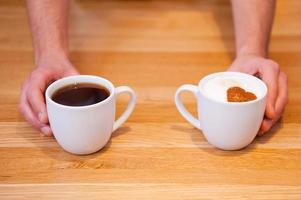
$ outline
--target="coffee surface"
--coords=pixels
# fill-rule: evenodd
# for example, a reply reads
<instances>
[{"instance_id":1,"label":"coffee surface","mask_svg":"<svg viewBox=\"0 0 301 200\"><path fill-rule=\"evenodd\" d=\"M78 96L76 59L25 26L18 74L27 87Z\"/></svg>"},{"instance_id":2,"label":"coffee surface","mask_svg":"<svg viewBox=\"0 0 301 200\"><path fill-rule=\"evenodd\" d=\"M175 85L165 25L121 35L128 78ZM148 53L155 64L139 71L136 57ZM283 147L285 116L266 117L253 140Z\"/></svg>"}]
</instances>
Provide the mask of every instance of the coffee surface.
<instances>
[{"instance_id":1,"label":"coffee surface","mask_svg":"<svg viewBox=\"0 0 301 200\"><path fill-rule=\"evenodd\" d=\"M103 86L91 83L75 83L77 84L73 84L65 86L61 88L54 92L51 99L57 103L68 106L86 106L98 103L108 98L110 94L108 90L105 88Z\"/></svg>"}]
</instances>

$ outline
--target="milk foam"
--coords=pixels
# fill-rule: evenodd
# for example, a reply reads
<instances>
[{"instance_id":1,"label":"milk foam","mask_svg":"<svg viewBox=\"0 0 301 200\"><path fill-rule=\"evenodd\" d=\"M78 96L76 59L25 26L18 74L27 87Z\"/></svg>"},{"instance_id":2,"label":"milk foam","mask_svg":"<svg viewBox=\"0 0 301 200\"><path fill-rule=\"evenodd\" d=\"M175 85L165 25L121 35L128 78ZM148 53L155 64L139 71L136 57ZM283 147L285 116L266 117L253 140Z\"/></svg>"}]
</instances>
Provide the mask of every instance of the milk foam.
<instances>
[{"instance_id":1,"label":"milk foam","mask_svg":"<svg viewBox=\"0 0 301 200\"><path fill-rule=\"evenodd\" d=\"M253 81L241 77L229 75L225 76L221 75L208 80L202 84L202 90L205 95L210 98L219 101L224 102L228 102L227 99L227 91L230 87L234 87L235 86L240 87L249 92L250 92L254 93L257 97L258 98L262 96L263 94L262 90L258 84L253 82Z\"/></svg>"}]
</instances>

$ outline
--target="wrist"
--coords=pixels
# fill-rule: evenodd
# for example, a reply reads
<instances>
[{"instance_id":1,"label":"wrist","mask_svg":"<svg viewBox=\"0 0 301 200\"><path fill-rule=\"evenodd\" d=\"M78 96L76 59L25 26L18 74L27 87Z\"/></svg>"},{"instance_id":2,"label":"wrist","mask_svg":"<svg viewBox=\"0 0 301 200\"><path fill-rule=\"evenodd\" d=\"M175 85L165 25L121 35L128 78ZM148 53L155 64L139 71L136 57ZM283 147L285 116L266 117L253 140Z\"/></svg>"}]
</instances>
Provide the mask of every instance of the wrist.
<instances>
[{"instance_id":1,"label":"wrist","mask_svg":"<svg viewBox=\"0 0 301 200\"><path fill-rule=\"evenodd\" d=\"M35 61L35 65L37 69L43 69L47 71L66 71L71 70L76 71L76 70L70 61L67 54L63 52L59 51L47 51L49 52L44 52L37 57L36 57Z\"/></svg>"},{"instance_id":2,"label":"wrist","mask_svg":"<svg viewBox=\"0 0 301 200\"><path fill-rule=\"evenodd\" d=\"M63 62L68 61L69 63L69 56L67 51L62 49L54 48L49 49L51 50L41 51L35 51L35 62L36 66L38 66L42 63L47 62Z\"/></svg>"},{"instance_id":3,"label":"wrist","mask_svg":"<svg viewBox=\"0 0 301 200\"><path fill-rule=\"evenodd\" d=\"M249 56L256 56L266 58L267 56L267 48L259 46L255 46L248 45L238 48L236 55L236 57Z\"/></svg>"},{"instance_id":4,"label":"wrist","mask_svg":"<svg viewBox=\"0 0 301 200\"><path fill-rule=\"evenodd\" d=\"M40 59L51 58L67 58L68 60L69 55L68 48L68 44L66 39L60 39L64 37L52 36L55 38L53 39L45 36L43 39L39 37L39 38L33 40L34 52L35 60L36 64Z\"/></svg>"}]
</instances>

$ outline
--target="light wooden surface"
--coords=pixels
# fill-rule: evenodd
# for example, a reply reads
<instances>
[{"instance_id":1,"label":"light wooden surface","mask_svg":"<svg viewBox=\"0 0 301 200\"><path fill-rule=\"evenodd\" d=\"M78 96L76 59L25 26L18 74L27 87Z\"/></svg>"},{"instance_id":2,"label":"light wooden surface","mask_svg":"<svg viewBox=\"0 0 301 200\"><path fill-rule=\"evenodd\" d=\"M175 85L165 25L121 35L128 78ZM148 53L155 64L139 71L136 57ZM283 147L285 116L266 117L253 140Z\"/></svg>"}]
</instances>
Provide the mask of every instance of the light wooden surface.
<instances>
[{"instance_id":1,"label":"light wooden surface","mask_svg":"<svg viewBox=\"0 0 301 200\"><path fill-rule=\"evenodd\" d=\"M239 151L225 152L210 146L199 131L195 129L181 117L174 106L173 99L176 88L184 83L196 84L201 77L213 72L226 70L234 56L233 28L229 1L197 1L193 0L183 1L80 1L72 2L70 18L70 44L72 61L83 74L94 74L108 78L116 85L131 85L138 94L138 104L132 116L113 136L106 148L97 153L87 156L77 156L64 152L53 138L41 137L23 118L17 111L20 84L33 68L32 49L24 2L0 0L0 177L0 199L152 199L301 199L301 78L301 0L278 0L275 24L273 31L270 56L279 63L289 77L289 103L282 120L270 133L257 139L246 149ZM195 99L188 93L185 98L186 106L195 113ZM126 103L126 97L120 97L118 103L118 114Z\"/></svg>"}]
</instances>

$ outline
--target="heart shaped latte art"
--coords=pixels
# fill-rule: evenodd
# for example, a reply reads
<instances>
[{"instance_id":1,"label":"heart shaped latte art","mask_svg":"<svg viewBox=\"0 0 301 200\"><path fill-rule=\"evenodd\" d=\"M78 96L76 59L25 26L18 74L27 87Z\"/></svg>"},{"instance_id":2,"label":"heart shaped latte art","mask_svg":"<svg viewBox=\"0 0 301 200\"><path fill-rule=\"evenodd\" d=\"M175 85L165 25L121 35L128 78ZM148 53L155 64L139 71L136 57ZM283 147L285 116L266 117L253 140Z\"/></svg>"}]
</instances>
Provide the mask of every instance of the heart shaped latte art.
<instances>
[{"instance_id":1,"label":"heart shaped latte art","mask_svg":"<svg viewBox=\"0 0 301 200\"><path fill-rule=\"evenodd\" d=\"M227 101L230 102L244 102L251 101L257 99L256 95L250 92L245 91L243 88L237 87L230 87L227 91Z\"/></svg>"}]
</instances>

